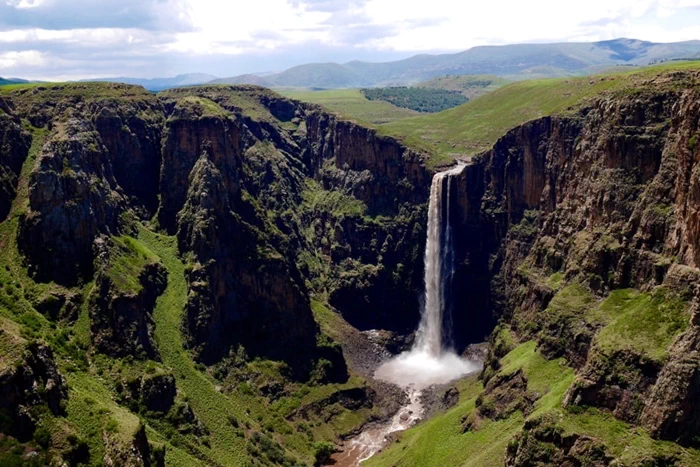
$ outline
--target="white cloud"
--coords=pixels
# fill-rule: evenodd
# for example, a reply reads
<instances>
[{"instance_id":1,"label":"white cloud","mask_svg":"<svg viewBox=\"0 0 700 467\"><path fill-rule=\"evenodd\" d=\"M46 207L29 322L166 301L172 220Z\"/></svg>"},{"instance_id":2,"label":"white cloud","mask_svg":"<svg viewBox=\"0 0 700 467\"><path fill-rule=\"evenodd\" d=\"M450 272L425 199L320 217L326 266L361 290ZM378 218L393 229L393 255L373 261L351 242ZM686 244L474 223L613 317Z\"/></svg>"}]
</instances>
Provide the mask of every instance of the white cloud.
<instances>
[{"instance_id":1,"label":"white cloud","mask_svg":"<svg viewBox=\"0 0 700 467\"><path fill-rule=\"evenodd\" d=\"M311 41L321 41L327 38L328 30L324 23L332 15L326 12L310 11L305 4L292 5L288 0L267 0L244 2L233 2L222 4L216 0L196 0L189 3L188 14L195 31L178 34L175 42L166 46L170 50L206 54L226 53L236 54L255 49L270 49L286 44L296 44Z\"/></svg>"},{"instance_id":2,"label":"white cloud","mask_svg":"<svg viewBox=\"0 0 700 467\"><path fill-rule=\"evenodd\" d=\"M133 43L137 43L149 34L145 31L137 29L126 29L110 28L88 29L54 30L46 29L33 28L29 29L18 29L14 30L0 31L0 43L50 43L54 45L58 43L77 43L88 45L93 44L98 47L122 43L126 41Z\"/></svg>"},{"instance_id":3,"label":"white cloud","mask_svg":"<svg viewBox=\"0 0 700 467\"><path fill-rule=\"evenodd\" d=\"M10 0L6 3L10 6L20 9L25 9L39 7L45 0Z\"/></svg>"},{"instance_id":4,"label":"white cloud","mask_svg":"<svg viewBox=\"0 0 700 467\"><path fill-rule=\"evenodd\" d=\"M367 12L374 23L383 25L400 24L397 34L390 37L370 42L371 46L402 50L462 50L475 45L552 41L567 41L585 38L589 40L604 40L636 33L639 38L649 40L674 40L682 38L681 31L666 25L641 31L633 25L646 17L672 17L682 10L700 5L700 0L588 0L584 2L575 2L556 0L518 1L494 0L483 2L455 2L451 0L432 0L428 2L407 2L398 8L393 0L368 0ZM411 22L448 16L441 24L413 28ZM694 12L696 18L700 19L700 14Z\"/></svg>"},{"instance_id":5,"label":"white cloud","mask_svg":"<svg viewBox=\"0 0 700 467\"><path fill-rule=\"evenodd\" d=\"M595 0L577 1L545 0L470 0L259 0L221 2L217 0L0 0L0 57L22 72L21 60L37 59L25 69L36 76L44 68L47 77L51 75L135 74L139 76L153 76L171 72L206 71L223 74L279 69L307 61L360 59L405 56L418 52L460 51L477 45L561 41L590 41L629 37L660 42L700 39L700 0ZM210 69L212 63L231 65L217 65L219 70ZM210 68L195 68L206 63Z\"/></svg>"},{"instance_id":6,"label":"white cloud","mask_svg":"<svg viewBox=\"0 0 700 467\"><path fill-rule=\"evenodd\" d=\"M36 50L28 50L19 52L14 51L2 53L0 53L0 68L7 69L17 69L21 67L32 67L41 66L46 64L46 54Z\"/></svg>"}]
</instances>

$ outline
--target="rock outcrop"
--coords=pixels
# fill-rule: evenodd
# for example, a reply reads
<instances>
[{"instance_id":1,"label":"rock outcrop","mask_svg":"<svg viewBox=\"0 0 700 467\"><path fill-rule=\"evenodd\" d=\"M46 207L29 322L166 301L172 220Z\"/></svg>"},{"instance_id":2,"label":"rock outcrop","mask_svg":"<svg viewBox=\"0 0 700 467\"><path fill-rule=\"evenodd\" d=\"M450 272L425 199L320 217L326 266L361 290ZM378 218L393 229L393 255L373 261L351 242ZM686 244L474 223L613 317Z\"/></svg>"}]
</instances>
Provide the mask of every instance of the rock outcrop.
<instances>
[{"instance_id":1,"label":"rock outcrop","mask_svg":"<svg viewBox=\"0 0 700 467\"><path fill-rule=\"evenodd\" d=\"M638 422L651 387L656 381L661 365L655 361L627 350L620 350L608 355L598 351L590 357L580 376L569 389L564 401L564 406L590 406L608 409L619 419L634 423Z\"/></svg>"},{"instance_id":2,"label":"rock outcrop","mask_svg":"<svg viewBox=\"0 0 700 467\"><path fill-rule=\"evenodd\" d=\"M577 435L566 435L563 429L556 424L556 420L548 417L541 417L526 422L523 431L510 441L506 450L504 465L508 467L521 467L539 465L546 465L572 467L586 466L591 467L603 467L612 465L613 458L607 451L606 447L598 440L587 436Z\"/></svg>"},{"instance_id":3,"label":"rock outcrop","mask_svg":"<svg viewBox=\"0 0 700 467\"><path fill-rule=\"evenodd\" d=\"M175 400L177 393L176 381L174 376L170 373L166 373L155 371L133 379L119 382L117 386L120 402L128 406L135 412L156 412L162 414L167 413L175 404ZM184 413L191 412L191 408L184 411Z\"/></svg>"},{"instance_id":4,"label":"rock outcrop","mask_svg":"<svg viewBox=\"0 0 700 467\"><path fill-rule=\"evenodd\" d=\"M132 437L131 441L127 444L119 437L105 431L103 435L103 440L105 451L102 461L105 466L112 467L122 466L127 467L149 467L154 466L159 467L165 465L165 453L164 449L154 450L149 443L146 433L145 425L139 424L138 428Z\"/></svg>"},{"instance_id":5,"label":"rock outcrop","mask_svg":"<svg viewBox=\"0 0 700 467\"><path fill-rule=\"evenodd\" d=\"M129 355L139 358L159 358L153 337L154 325L152 314L158 296L164 291L167 284L167 272L163 266L153 258L143 258L129 248L129 243L116 240L106 241L97 239L97 249L101 251L97 261L101 263L89 301L88 307L91 320L91 339L96 350L114 357L124 357ZM105 243L112 243L112 247L107 247Z\"/></svg>"},{"instance_id":6,"label":"rock outcrop","mask_svg":"<svg viewBox=\"0 0 700 467\"><path fill-rule=\"evenodd\" d=\"M118 233L121 215L127 208L126 200L117 192L117 185L108 155L92 125L77 115L72 115L56 126L38 159L29 181L29 210L21 217L18 235L18 246L27 259L32 273L39 281L52 281L69 286L93 277L94 242L100 234Z\"/></svg>"},{"instance_id":7,"label":"rock outcrop","mask_svg":"<svg viewBox=\"0 0 700 467\"><path fill-rule=\"evenodd\" d=\"M22 441L30 440L38 422L34 408L45 405L54 415L61 415L64 411L63 405L68 396L68 392L65 379L58 370L50 347L45 344L35 342L27 343L22 339L2 330L0 334L0 341L6 349L8 344L14 347L0 368L0 410L11 424L3 429L10 431L5 434L10 434ZM17 357L16 361L9 361L13 356Z\"/></svg>"},{"instance_id":8,"label":"rock outcrop","mask_svg":"<svg viewBox=\"0 0 700 467\"><path fill-rule=\"evenodd\" d=\"M76 84L22 89L11 95L18 115L45 130L46 139L29 178L29 207L21 219L18 240L19 249L25 256L32 275L39 281L52 281L69 286L88 281L93 276L93 243L98 236L116 234L122 227L122 214L129 210L145 215L153 212L157 206L157 182L160 157L160 129L163 111L155 97L141 88L117 84Z\"/></svg>"},{"instance_id":9,"label":"rock outcrop","mask_svg":"<svg viewBox=\"0 0 700 467\"><path fill-rule=\"evenodd\" d=\"M697 444L697 437L700 432L700 409L696 402L700 396L700 327L695 325L676 339L671 346L671 358L664 366L644 405L640 421L655 437L671 440L685 444ZM694 317L694 324L697 324L697 313Z\"/></svg>"}]
</instances>

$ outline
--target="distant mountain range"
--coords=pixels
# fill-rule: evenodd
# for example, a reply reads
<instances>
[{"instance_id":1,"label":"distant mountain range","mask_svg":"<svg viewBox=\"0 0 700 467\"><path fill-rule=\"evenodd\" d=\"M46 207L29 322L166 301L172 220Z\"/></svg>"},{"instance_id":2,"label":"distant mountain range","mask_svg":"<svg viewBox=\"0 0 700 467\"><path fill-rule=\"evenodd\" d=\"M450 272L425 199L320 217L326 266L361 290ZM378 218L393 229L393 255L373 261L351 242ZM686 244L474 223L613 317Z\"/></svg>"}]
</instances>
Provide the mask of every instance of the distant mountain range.
<instances>
[{"instance_id":1,"label":"distant mountain range","mask_svg":"<svg viewBox=\"0 0 700 467\"><path fill-rule=\"evenodd\" d=\"M439 76L454 75L477 75L488 74L514 79L583 75L616 66L642 66L666 60L700 58L700 40L674 43L655 43L625 38L606 41L589 43L524 44L515 45L475 47L461 53L434 55L417 55L404 60L381 63L355 61L343 64L331 63L307 64L294 67L280 73L264 76L246 75L216 80L221 83L254 83L252 79L261 79L270 87L329 88L347 88L413 84Z\"/></svg>"},{"instance_id":2,"label":"distant mountain range","mask_svg":"<svg viewBox=\"0 0 700 467\"><path fill-rule=\"evenodd\" d=\"M409 85L443 76L472 75L494 75L501 78L518 79L585 75L618 66L642 66L670 60L700 59L700 40L672 43L657 43L623 38L607 41L580 43L527 44L475 47L460 53L431 55L424 54L397 61L378 63L355 61L342 64L334 63L315 63L300 65L275 74L247 74L226 78L218 78L212 75L198 73L184 74L171 78L146 79L123 77L94 79L82 81L106 81L140 85L153 92L176 87L206 84L252 84L272 88L291 88L324 89ZM13 81L0 78L0 85ZM13 82L27 82L21 79Z\"/></svg>"},{"instance_id":3,"label":"distant mountain range","mask_svg":"<svg viewBox=\"0 0 700 467\"><path fill-rule=\"evenodd\" d=\"M0 86L12 84L17 84L26 83L29 81L21 79L17 78L4 78L0 77Z\"/></svg>"},{"instance_id":4,"label":"distant mountain range","mask_svg":"<svg viewBox=\"0 0 700 467\"><path fill-rule=\"evenodd\" d=\"M82 80L80 81L93 82L101 81L112 82L116 82L143 86L145 88L152 91L159 91L177 87L198 85L207 83L217 78L216 76L200 73L193 73L191 74L183 74L170 78L160 78L146 79L125 77L105 78Z\"/></svg>"}]
</instances>

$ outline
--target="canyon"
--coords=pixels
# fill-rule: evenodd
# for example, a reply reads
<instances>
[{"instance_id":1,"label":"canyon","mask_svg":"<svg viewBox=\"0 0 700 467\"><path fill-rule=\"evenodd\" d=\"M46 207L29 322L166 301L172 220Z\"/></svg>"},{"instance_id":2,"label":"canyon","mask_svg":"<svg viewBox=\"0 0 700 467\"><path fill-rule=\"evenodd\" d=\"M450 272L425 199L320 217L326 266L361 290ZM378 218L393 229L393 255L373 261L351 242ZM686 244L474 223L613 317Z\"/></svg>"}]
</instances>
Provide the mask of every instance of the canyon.
<instances>
[{"instance_id":1,"label":"canyon","mask_svg":"<svg viewBox=\"0 0 700 467\"><path fill-rule=\"evenodd\" d=\"M256 86L202 86L150 93L136 86L101 83L22 86L0 93L0 284L2 451L9 438L47 463L131 465L304 465L326 462L335 447L390 422L402 407L421 407L427 420L402 434L389 434L389 443L366 465L698 465L700 413L693 403L699 391L700 162L700 71L687 67L628 75L624 85L592 94L564 111L525 121L501 135L489 149L454 166L436 164L426 149ZM452 369L481 342L487 342L482 371L463 377L475 366L455 372L418 398L375 376L382 364L418 349L436 357L449 355ZM430 278L450 278L431 288Z\"/></svg>"}]
</instances>

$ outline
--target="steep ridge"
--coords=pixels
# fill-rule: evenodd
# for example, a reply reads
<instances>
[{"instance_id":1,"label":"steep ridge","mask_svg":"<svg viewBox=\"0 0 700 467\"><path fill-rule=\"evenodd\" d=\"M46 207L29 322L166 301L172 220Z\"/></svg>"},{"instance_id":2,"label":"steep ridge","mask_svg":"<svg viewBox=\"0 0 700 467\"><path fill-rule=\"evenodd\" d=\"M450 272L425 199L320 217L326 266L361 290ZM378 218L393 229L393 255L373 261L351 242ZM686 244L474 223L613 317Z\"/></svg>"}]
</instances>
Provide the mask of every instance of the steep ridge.
<instances>
[{"instance_id":1,"label":"steep ridge","mask_svg":"<svg viewBox=\"0 0 700 467\"><path fill-rule=\"evenodd\" d=\"M348 370L339 345L319 329L311 304L329 301L347 320L364 329L380 327L405 333L417 324L427 190L431 174L422 163L422 155L374 132L324 113L320 108L285 99L265 89L250 86L185 88L154 95L132 85L81 83L53 86L29 85L4 92L3 127L13 160L7 162L14 176L7 201L13 214L1 225L7 276L0 279L19 286L25 296L13 306L0 306L3 316L21 324L10 334L25 333L56 348L59 371L69 373L67 410L31 426L21 440L42 437L37 449L50 458L87 462L190 465L197 461L231 466L255 457L265 464L293 465L313 457L313 442L348 433L369 419L390 415L375 391L354 369ZM186 352L165 344L162 336L177 332L180 319ZM174 260L150 230L158 230L176 244L180 259ZM166 291L169 303L183 308L163 311L159 296ZM202 400L188 402L189 397L205 398L226 411L217 414ZM7 285L8 301L14 297L15 285ZM85 424L85 413L100 413ZM231 423L218 423L227 412Z\"/></svg>"}]
</instances>

